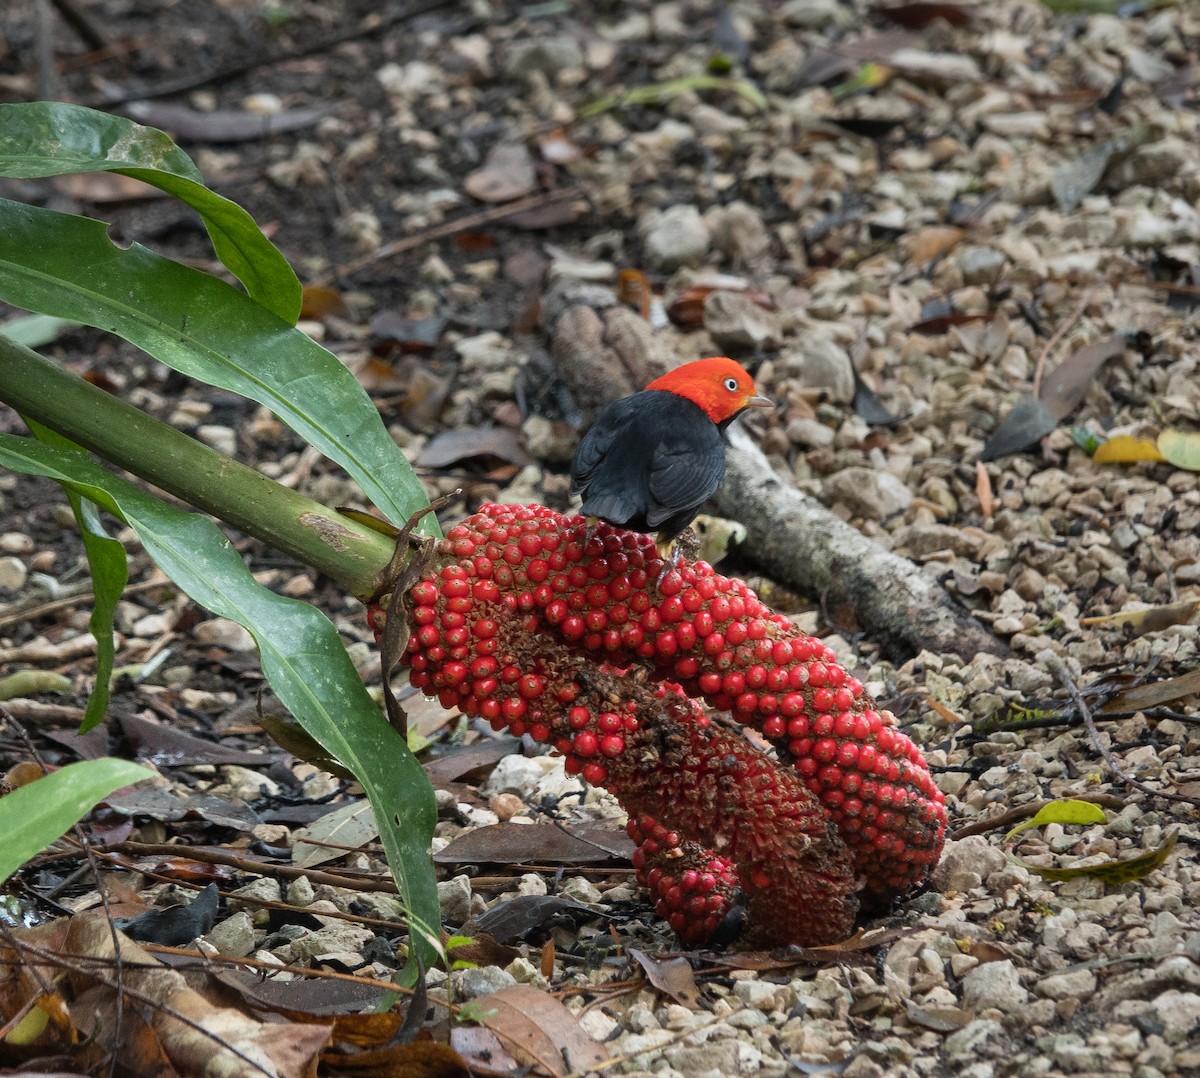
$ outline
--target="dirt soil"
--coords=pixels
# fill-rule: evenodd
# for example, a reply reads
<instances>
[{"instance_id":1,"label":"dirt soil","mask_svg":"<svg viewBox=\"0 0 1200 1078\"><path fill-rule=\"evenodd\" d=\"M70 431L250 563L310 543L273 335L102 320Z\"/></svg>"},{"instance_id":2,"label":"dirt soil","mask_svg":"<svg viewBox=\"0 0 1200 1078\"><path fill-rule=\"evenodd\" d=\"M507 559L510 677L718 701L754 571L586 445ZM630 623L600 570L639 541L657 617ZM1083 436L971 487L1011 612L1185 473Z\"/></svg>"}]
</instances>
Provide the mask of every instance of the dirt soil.
<instances>
[{"instance_id":1,"label":"dirt soil","mask_svg":"<svg viewBox=\"0 0 1200 1078\"><path fill-rule=\"evenodd\" d=\"M821 955L690 956L700 994L684 1004L643 981L629 947L666 955L677 945L632 883L628 861L499 866L445 857L444 915L452 927L517 894L561 896L589 908L532 922L508 950L452 977L460 1001L520 982L554 990L622 1072L666 1076L825 1074L882 1076L1200 1075L1200 616L1200 331L1200 12L1193 3L1075 14L1028 0L910 5L818 0L759 3L425 3L423 12L369 2L92 0L83 5L110 45L98 52L57 19L53 94L172 130L215 189L247 207L312 288L302 324L357 373L433 496L462 488L441 518L450 523L486 501L537 501L567 510L567 462L596 405L557 318L573 303L636 317L642 329L600 341L631 371L668 357L734 354L778 407L746 425L777 474L940 585L1000 642L994 654L883 647L853 608L824 602L826 586L756 555L754 519L726 563L831 646L922 746L949 804L952 837L929 890L864 926L888 942ZM0 474L0 676L30 668L63 674L61 688L5 704L52 764L106 752L153 757L172 726L213 753L163 768L179 797L218 797L230 814L218 823L143 813L94 825L107 840L223 844L233 851L291 847L298 827L344 800L341 783L272 749L255 715L262 680L248 639L173 592L129 537L132 588L118 612L120 679L107 731L73 737L91 671L86 572L69 513L53 485ZM169 422L332 505L362 502L354 488L255 405L184 379L111 336L71 329L42 351ZM438 850L479 827L513 819L619 826L619 809L544 757L526 767L509 759L442 782ZM112 235L220 273L197 219L184 205L90 180L0 182L0 195L112 221ZM336 621L368 683L379 683L364 611L330 585L251 540L234 537L261 580L319 605ZM34 3L11 0L0 11L0 102L39 97ZM26 872L24 894L36 918L95 904L94 884L49 861ZM1014 856L1006 832L1058 798L1090 798L1105 822L1029 829ZM362 955L366 975L389 977L395 934L364 931L327 949ZM976 463L1016 402L1033 390L1050 416ZM448 747L483 735L414 700L418 726ZM1124 434L1159 445L1158 458L1098 463L1094 444ZM288 946L278 917L246 946L258 955ZM322 885L316 897L359 916L355 893ZM148 900L167 900L151 873L132 884ZM6 731L4 763L27 756L25 742ZM0 407L0 431L23 431L17 416ZM1094 867L1147 855L1143 870ZM1093 730L1066 691L1082 688ZM445 974L431 975L435 1002L446 1000ZM221 892L256 883L242 868ZM380 871L377 853L351 864Z\"/></svg>"}]
</instances>

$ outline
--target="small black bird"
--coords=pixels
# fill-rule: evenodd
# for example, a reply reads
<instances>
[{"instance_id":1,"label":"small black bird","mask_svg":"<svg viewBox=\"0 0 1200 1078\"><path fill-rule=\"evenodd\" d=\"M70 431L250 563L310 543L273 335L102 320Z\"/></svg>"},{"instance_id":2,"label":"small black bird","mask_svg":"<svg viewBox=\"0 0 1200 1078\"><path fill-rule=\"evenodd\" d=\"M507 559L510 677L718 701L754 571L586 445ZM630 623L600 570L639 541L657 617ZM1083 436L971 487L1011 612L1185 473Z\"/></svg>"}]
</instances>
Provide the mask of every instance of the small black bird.
<instances>
[{"instance_id":1,"label":"small black bird","mask_svg":"<svg viewBox=\"0 0 1200 1078\"><path fill-rule=\"evenodd\" d=\"M685 364L656 379L644 390L621 399L604 408L582 440L573 458L571 493L583 495L582 513L620 527L656 535L656 544L663 559L674 565L674 539L688 526L723 481L726 465L723 431L746 408L771 406L771 400L758 394L752 377L737 363L725 357L713 357Z\"/></svg>"}]
</instances>

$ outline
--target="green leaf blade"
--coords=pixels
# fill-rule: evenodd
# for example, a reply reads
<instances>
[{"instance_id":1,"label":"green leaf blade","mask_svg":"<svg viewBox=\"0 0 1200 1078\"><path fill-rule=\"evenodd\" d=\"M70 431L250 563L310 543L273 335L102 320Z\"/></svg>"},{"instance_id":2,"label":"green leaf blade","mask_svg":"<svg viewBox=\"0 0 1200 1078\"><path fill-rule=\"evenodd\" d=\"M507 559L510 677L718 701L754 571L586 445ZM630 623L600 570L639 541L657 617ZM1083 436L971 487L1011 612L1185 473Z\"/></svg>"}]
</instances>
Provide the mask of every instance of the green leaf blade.
<instances>
[{"instance_id":1,"label":"green leaf blade","mask_svg":"<svg viewBox=\"0 0 1200 1078\"><path fill-rule=\"evenodd\" d=\"M134 177L182 200L200 214L219 259L245 286L250 296L288 323L294 323L299 315L302 293L300 282L284 257L240 206L208 189L194 163L166 133L125 118L66 103L38 102L23 104L0 104L0 177L36 178L75 173L107 171Z\"/></svg>"},{"instance_id":2,"label":"green leaf blade","mask_svg":"<svg viewBox=\"0 0 1200 1078\"><path fill-rule=\"evenodd\" d=\"M428 503L422 485L384 427L369 397L348 369L330 352L234 288L217 279L164 258L135 243L125 250L114 245L100 222L0 199L0 298L25 309L66 318L116 333L182 374L250 398L270 409L311 445L344 468L383 515L399 526ZM421 524L426 534L438 534L432 513Z\"/></svg>"},{"instance_id":3,"label":"green leaf blade","mask_svg":"<svg viewBox=\"0 0 1200 1078\"><path fill-rule=\"evenodd\" d=\"M355 773L371 801L389 864L414 923L412 949L414 960L429 969L438 953L416 926L441 924L430 846L437 814L433 790L426 773L368 695L333 625L317 609L259 586L224 534L207 518L169 506L81 456L15 436L0 434L0 464L13 470L52 478L115 514L133 528L153 561L198 604L249 629L258 644L263 670L277 696L310 735Z\"/></svg>"},{"instance_id":4,"label":"green leaf blade","mask_svg":"<svg viewBox=\"0 0 1200 1078\"><path fill-rule=\"evenodd\" d=\"M153 770L132 762L110 757L70 764L0 798L0 835L4 836L0 846L0 883L4 882L24 864L65 834L105 797L120 788L154 776Z\"/></svg>"}]
</instances>

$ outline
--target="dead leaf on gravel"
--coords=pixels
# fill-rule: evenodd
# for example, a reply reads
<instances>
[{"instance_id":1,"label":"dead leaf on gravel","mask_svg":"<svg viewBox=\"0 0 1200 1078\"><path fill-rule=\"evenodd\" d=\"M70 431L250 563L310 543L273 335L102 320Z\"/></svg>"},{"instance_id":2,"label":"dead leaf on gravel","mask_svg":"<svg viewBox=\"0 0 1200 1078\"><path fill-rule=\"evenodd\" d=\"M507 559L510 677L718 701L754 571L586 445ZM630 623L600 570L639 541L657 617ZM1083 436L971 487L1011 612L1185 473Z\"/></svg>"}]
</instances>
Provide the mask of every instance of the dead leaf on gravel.
<instances>
[{"instance_id":1,"label":"dead leaf on gravel","mask_svg":"<svg viewBox=\"0 0 1200 1078\"><path fill-rule=\"evenodd\" d=\"M437 346L449 320L443 316L433 316L421 318L409 318L392 311L383 311L372 318L370 326L373 335L372 350L376 355L391 356L398 352L403 354L432 352Z\"/></svg>"},{"instance_id":2,"label":"dead leaf on gravel","mask_svg":"<svg viewBox=\"0 0 1200 1078\"><path fill-rule=\"evenodd\" d=\"M1044 403L1028 394L1018 399L1009 413L986 442L978 460L986 462L1014 453L1022 452L1056 429L1058 420Z\"/></svg>"},{"instance_id":3,"label":"dead leaf on gravel","mask_svg":"<svg viewBox=\"0 0 1200 1078\"><path fill-rule=\"evenodd\" d=\"M521 444L518 432L506 427L469 427L443 431L433 437L421 451L415 462L418 468L440 469L462 466L465 462L481 458L495 458L507 464L522 468L531 460Z\"/></svg>"},{"instance_id":4,"label":"dead leaf on gravel","mask_svg":"<svg viewBox=\"0 0 1200 1078\"><path fill-rule=\"evenodd\" d=\"M518 938L552 918L564 913L577 913L590 917L594 916L595 911L585 904L555 895L521 895L508 899L504 899L476 919L472 919L467 925L474 934L486 933L498 942L505 943Z\"/></svg>"},{"instance_id":5,"label":"dead leaf on gravel","mask_svg":"<svg viewBox=\"0 0 1200 1078\"><path fill-rule=\"evenodd\" d=\"M336 289L323 285L308 284L303 286L300 318L305 319L322 319L332 315L343 315L346 309L342 294Z\"/></svg>"},{"instance_id":6,"label":"dead leaf on gravel","mask_svg":"<svg viewBox=\"0 0 1200 1078\"><path fill-rule=\"evenodd\" d=\"M1087 195L1093 191L1104 176L1116 148L1116 142L1106 141L1090 149L1080 156L1057 167L1051 176L1051 189L1060 208L1064 213L1072 213Z\"/></svg>"},{"instance_id":7,"label":"dead leaf on gravel","mask_svg":"<svg viewBox=\"0 0 1200 1078\"><path fill-rule=\"evenodd\" d=\"M510 737L484 739L476 744L458 749L424 763L424 768L432 784L436 787L463 777L471 772L484 768L489 769L501 759L520 750L520 740Z\"/></svg>"},{"instance_id":8,"label":"dead leaf on gravel","mask_svg":"<svg viewBox=\"0 0 1200 1078\"><path fill-rule=\"evenodd\" d=\"M463 184L465 190L480 201L501 203L521 198L532 193L536 186L536 175L532 157L523 142L510 142L497 144L488 155L483 166L467 175Z\"/></svg>"},{"instance_id":9,"label":"dead leaf on gravel","mask_svg":"<svg viewBox=\"0 0 1200 1078\"><path fill-rule=\"evenodd\" d=\"M1080 625L1087 626L1107 625L1123 628L1135 635L1161 631L1176 625L1187 624L1200 607L1200 600L1191 600L1168 604L1157 605L1138 610L1121 612L1103 616L1080 618Z\"/></svg>"},{"instance_id":10,"label":"dead leaf on gravel","mask_svg":"<svg viewBox=\"0 0 1200 1078\"><path fill-rule=\"evenodd\" d=\"M952 226L928 226L907 234L899 242L911 261L922 266L949 253L968 236L966 230Z\"/></svg>"},{"instance_id":11,"label":"dead leaf on gravel","mask_svg":"<svg viewBox=\"0 0 1200 1078\"><path fill-rule=\"evenodd\" d=\"M1061 363L1042 381L1038 398L1046 405L1050 414L1060 421L1076 409L1082 401L1097 373L1106 362L1123 354L1127 346L1126 335L1118 333L1088 345L1078 350Z\"/></svg>"},{"instance_id":12,"label":"dead leaf on gravel","mask_svg":"<svg viewBox=\"0 0 1200 1078\"><path fill-rule=\"evenodd\" d=\"M335 808L310 825L295 832L292 853L293 863L301 867L311 867L345 855L349 851L373 841L378 837L378 828L369 802L365 799Z\"/></svg>"},{"instance_id":13,"label":"dead leaf on gravel","mask_svg":"<svg viewBox=\"0 0 1200 1078\"><path fill-rule=\"evenodd\" d=\"M526 863L565 863L627 860L635 846L622 830L590 826L562 827L554 825L500 823L479 828L456 837L433 857L436 862L446 864L485 862L513 864Z\"/></svg>"},{"instance_id":14,"label":"dead leaf on gravel","mask_svg":"<svg viewBox=\"0 0 1200 1078\"><path fill-rule=\"evenodd\" d=\"M514 1074L520 1070L520 1064L506 1050L502 1041L489 1029L477 1026L457 1025L450 1032L450 1044L477 1074Z\"/></svg>"},{"instance_id":15,"label":"dead leaf on gravel","mask_svg":"<svg viewBox=\"0 0 1200 1078\"><path fill-rule=\"evenodd\" d=\"M125 103L118 111L140 123L163 129L180 141L220 143L245 142L311 126L341 107L339 103L296 109L267 115L237 110L214 110L210 112L200 112L188 107L151 101Z\"/></svg>"},{"instance_id":16,"label":"dead leaf on gravel","mask_svg":"<svg viewBox=\"0 0 1200 1078\"><path fill-rule=\"evenodd\" d=\"M1106 702L1101 711L1136 711L1161 706L1187 697L1200 695L1200 668L1176 677L1128 688ZM1193 614L1200 603L1194 602L1177 605L1191 607Z\"/></svg>"},{"instance_id":17,"label":"dead leaf on gravel","mask_svg":"<svg viewBox=\"0 0 1200 1078\"><path fill-rule=\"evenodd\" d=\"M628 954L643 970L649 982L658 990L685 1006L694 1008L699 1002L700 994L691 964L682 957L655 959L639 949L629 947Z\"/></svg>"},{"instance_id":18,"label":"dead leaf on gravel","mask_svg":"<svg viewBox=\"0 0 1200 1078\"><path fill-rule=\"evenodd\" d=\"M529 1063L543 1067L558 1078L595 1069L610 1055L602 1045L585 1032L576 1019L558 1000L546 993L526 985L515 985L490 994L479 1000L480 1022L499 1036L507 1048Z\"/></svg>"}]
</instances>

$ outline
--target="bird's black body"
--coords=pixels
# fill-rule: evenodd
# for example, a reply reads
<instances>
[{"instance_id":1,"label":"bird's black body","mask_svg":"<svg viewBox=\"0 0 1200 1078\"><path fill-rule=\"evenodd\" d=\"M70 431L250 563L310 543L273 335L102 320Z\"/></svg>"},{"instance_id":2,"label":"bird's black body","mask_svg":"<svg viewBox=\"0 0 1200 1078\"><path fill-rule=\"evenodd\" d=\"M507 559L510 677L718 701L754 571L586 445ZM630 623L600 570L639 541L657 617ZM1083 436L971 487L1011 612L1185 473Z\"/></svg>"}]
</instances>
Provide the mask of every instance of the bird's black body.
<instances>
[{"instance_id":1,"label":"bird's black body","mask_svg":"<svg viewBox=\"0 0 1200 1078\"><path fill-rule=\"evenodd\" d=\"M725 473L724 423L717 425L695 402L665 390L646 390L618 400L603 409L581 442L573 459L571 492L583 495L582 513L642 533L657 532L661 540L669 540L685 530L721 483Z\"/></svg>"}]
</instances>

